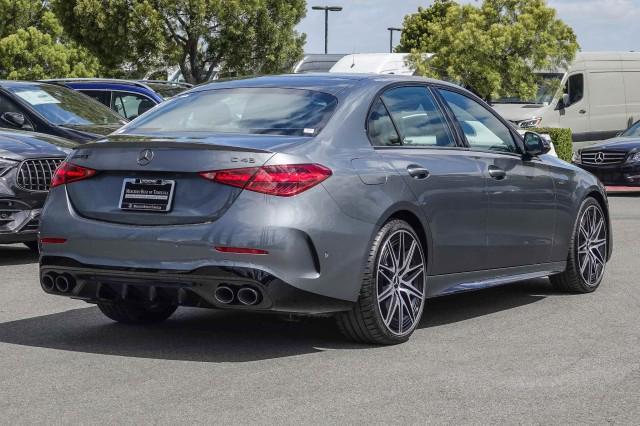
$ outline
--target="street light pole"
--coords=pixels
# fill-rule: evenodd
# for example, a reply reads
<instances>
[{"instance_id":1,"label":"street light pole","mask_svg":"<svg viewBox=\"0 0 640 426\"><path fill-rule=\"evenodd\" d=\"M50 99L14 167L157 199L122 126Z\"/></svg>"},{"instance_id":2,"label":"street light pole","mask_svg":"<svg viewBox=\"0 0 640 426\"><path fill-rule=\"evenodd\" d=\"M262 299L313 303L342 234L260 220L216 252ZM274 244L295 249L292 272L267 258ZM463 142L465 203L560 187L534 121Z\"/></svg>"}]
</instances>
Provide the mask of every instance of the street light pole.
<instances>
[{"instance_id":1,"label":"street light pole","mask_svg":"<svg viewBox=\"0 0 640 426\"><path fill-rule=\"evenodd\" d=\"M387 28L390 33L390 39L389 52L392 53L393 51L393 32L395 31L402 32L402 29L400 28L394 27L390 27L388 28Z\"/></svg>"},{"instance_id":2,"label":"street light pole","mask_svg":"<svg viewBox=\"0 0 640 426\"><path fill-rule=\"evenodd\" d=\"M325 30L324 49L324 53L327 54L328 52L328 15L330 11L334 11L337 12L342 10L343 8L339 6L314 6L313 5L312 10L323 10L325 13Z\"/></svg>"}]
</instances>

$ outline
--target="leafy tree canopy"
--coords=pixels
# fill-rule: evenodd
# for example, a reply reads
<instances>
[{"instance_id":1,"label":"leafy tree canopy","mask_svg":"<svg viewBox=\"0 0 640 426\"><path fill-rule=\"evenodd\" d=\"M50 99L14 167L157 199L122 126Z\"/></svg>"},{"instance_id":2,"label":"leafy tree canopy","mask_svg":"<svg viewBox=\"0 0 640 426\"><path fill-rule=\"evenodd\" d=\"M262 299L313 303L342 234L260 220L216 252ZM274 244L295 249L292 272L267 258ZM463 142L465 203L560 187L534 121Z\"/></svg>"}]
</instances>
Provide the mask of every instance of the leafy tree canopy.
<instances>
[{"instance_id":1,"label":"leafy tree canopy","mask_svg":"<svg viewBox=\"0 0 640 426\"><path fill-rule=\"evenodd\" d=\"M289 69L302 54L305 36L293 30L305 15L306 1L300 0L52 0L53 7L68 34L96 55L107 68L114 69L128 68L138 73L161 66L169 67L177 64L186 80L192 84L207 81L216 71L223 75L238 75L274 73Z\"/></svg>"},{"instance_id":2,"label":"leafy tree canopy","mask_svg":"<svg viewBox=\"0 0 640 426\"><path fill-rule=\"evenodd\" d=\"M461 5L452 0L435 0L433 5L405 17L403 31L398 51L411 53L410 59L420 74L456 82L472 90L484 98L517 96L521 98L534 98L539 80L534 72L566 68L574 58L579 47L574 31L557 17L555 9L547 6L545 0L484 0L480 6L470 4ZM433 58L427 59L423 53L434 53Z\"/></svg>"},{"instance_id":3,"label":"leafy tree canopy","mask_svg":"<svg viewBox=\"0 0 640 426\"><path fill-rule=\"evenodd\" d=\"M98 60L85 49L68 40L64 36L62 27L56 17L49 8L47 0L0 0L0 78L9 79L36 79L60 77L79 77L95 75L99 68Z\"/></svg>"}]
</instances>

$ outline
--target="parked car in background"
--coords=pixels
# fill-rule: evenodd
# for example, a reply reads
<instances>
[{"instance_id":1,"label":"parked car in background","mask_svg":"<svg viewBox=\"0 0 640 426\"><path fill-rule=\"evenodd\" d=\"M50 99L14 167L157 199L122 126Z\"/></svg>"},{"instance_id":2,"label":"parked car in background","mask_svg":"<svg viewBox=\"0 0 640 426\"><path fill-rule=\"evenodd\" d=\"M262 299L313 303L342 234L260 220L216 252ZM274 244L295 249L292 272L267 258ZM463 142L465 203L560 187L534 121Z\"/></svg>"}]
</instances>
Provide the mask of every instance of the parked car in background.
<instances>
[{"instance_id":1,"label":"parked car in background","mask_svg":"<svg viewBox=\"0 0 640 426\"><path fill-rule=\"evenodd\" d=\"M346 55L344 54L307 54L293 67L293 73L304 73L327 72L342 58Z\"/></svg>"},{"instance_id":2,"label":"parked car in background","mask_svg":"<svg viewBox=\"0 0 640 426\"><path fill-rule=\"evenodd\" d=\"M602 183L615 190L619 187L635 188L640 191L640 121L636 123L616 137L594 145L579 150L574 153L573 162L598 177Z\"/></svg>"},{"instance_id":3,"label":"parked car in background","mask_svg":"<svg viewBox=\"0 0 640 426\"><path fill-rule=\"evenodd\" d=\"M390 74L410 76L415 74L415 70L407 61L409 54L403 53L368 53L364 54L351 54L343 56L329 71L333 73L362 73L385 74Z\"/></svg>"},{"instance_id":4,"label":"parked car in background","mask_svg":"<svg viewBox=\"0 0 640 426\"><path fill-rule=\"evenodd\" d=\"M75 79L62 79L44 80L49 83L64 85L91 97L115 111L122 116L130 120L137 117L161 102L191 87L188 83L150 80L134 81L114 79L73 78Z\"/></svg>"},{"instance_id":5,"label":"parked car in background","mask_svg":"<svg viewBox=\"0 0 640 426\"><path fill-rule=\"evenodd\" d=\"M77 144L71 141L39 133L0 129L0 244L17 243L23 243L33 250L37 250L37 234L41 210L44 204L54 172L68 154Z\"/></svg>"},{"instance_id":6,"label":"parked car in background","mask_svg":"<svg viewBox=\"0 0 640 426\"><path fill-rule=\"evenodd\" d=\"M0 128L31 131L49 134L76 141L81 143L93 140L110 133L124 125L126 120L105 106L91 98L72 89L53 84L41 82L0 81Z\"/></svg>"},{"instance_id":7,"label":"parked car in background","mask_svg":"<svg viewBox=\"0 0 640 426\"><path fill-rule=\"evenodd\" d=\"M553 72L540 74L544 82L551 83L554 79L558 88L553 94L544 89L555 85L546 83L535 99L500 99L494 102L493 108L504 117L523 129L538 127L559 127L572 129L573 141L603 140L614 136L640 118L640 53L630 52L580 52L567 72Z\"/></svg>"},{"instance_id":8,"label":"parked car in background","mask_svg":"<svg viewBox=\"0 0 640 426\"><path fill-rule=\"evenodd\" d=\"M612 246L605 190L593 175L547 154L548 146L537 134L529 132L523 138L479 98L458 86L434 80L386 75L339 75L327 73L274 76L205 84L156 108L102 141L78 147L58 169L42 216L40 278L44 292L94 302L107 317L127 324L165 321L179 305L226 309L335 315L343 332L354 340L385 344L405 342L419 324L427 298L549 275L557 289L587 294L599 287Z\"/></svg>"}]
</instances>

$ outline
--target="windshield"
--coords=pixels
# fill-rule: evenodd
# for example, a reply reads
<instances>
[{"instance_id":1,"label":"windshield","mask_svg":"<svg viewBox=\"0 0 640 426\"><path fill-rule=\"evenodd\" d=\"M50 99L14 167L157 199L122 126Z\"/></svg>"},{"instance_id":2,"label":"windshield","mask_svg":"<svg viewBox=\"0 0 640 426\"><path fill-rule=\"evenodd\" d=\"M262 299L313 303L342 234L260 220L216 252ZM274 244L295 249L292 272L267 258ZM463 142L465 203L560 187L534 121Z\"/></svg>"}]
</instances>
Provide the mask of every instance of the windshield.
<instances>
[{"instance_id":1,"label":"windshield","mask_svg":"<svg viewBox=\"0 0 640 426\"><path fill-rule=\"evenodd\" d=\"M32 106L35 110L55 125L81 126L90 125L110 125L115 124L120 125L126 122L113 111L87 96L68 88L54 85L44 84L40 85L30 84L8 87L10 91Z\"/></svg>"},{"instance_id":2,"label":"windshield","mask_svg":"<svg viewBox=\"0 0 640 426\"><path fill-rule=\"evenodd\" d=\"M539 80L538 83L538 90L534 99L522 99L518 97L505 97L494 100L493 103L508 103L545 104L545 105L551 103L555 94L560 86L562 78L564 77L564 73L538 73Z\"/></svg>"},{"instance_id":3,"label":"windshield","mask_svg":"<svg viewBox=\"0 0 640 426\"><path fill-rule=\"evenodd\" d=\"M337 100L334 96L324 93L306 90L271 88L233 88L194 92L179 96L163 104L125 127L124 133L144 134L186 132L289 135L294 136L314 136L322 129L332 114L337 104Z\"/></svg>"},{"instance_id":4,"label":"windshield","mask_svg":"<svg viewBox=\"0 0 640 426\"><path fill-rule=\"evenodd\" d=\"M160 83L145 83L153 90L160 95L163 99L167 99L172 97L187 90L189 87L181 85L168 84Z\"/></svg>"},{"instance_id":5,"label":"windshield","mask_svg":"<svg viewBox=\"0 0 640 426\"><path fill-rule=\"evenodd\" d=\"M634 124L629 128L619 135L622 137L640 137L640 121Z\"/></svg>"}]
</instances>

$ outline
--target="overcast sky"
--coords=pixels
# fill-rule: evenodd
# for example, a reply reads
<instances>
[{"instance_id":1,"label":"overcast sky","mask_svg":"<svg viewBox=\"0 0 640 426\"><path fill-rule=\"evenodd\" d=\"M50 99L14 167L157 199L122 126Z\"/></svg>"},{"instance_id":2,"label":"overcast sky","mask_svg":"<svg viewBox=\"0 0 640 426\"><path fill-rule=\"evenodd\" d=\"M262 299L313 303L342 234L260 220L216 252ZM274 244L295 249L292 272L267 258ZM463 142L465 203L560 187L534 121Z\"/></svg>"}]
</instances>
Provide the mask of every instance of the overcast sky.
<instances>
[{"instance_id":1,"label":"overcast sky","mask_svg":"<svg viewBox=\"0 0 640 426\"><path fill-rule=\"evenodd\" d=\"M393 26L401 26L404 16L417 11L418 6L429 6L432 0L307 0L309 9L307 15L299 25L298 31L307 33L306 53L322 53L324 49L324 12L311 10L312 5L336 5L344 8L342 12L330 12L329 21L329 53L387 52L389 45L389 34L387 28ZM583 51L613 50L618 51L640 50L640 0L548 0L549 4L558 10L559 17L573 28ZM400 36L396 32L393 39L397 42ZM471 3L475 0L462 0L461 2Z\"/></svg>"}]
</instances>

